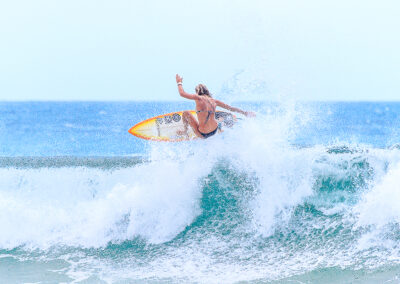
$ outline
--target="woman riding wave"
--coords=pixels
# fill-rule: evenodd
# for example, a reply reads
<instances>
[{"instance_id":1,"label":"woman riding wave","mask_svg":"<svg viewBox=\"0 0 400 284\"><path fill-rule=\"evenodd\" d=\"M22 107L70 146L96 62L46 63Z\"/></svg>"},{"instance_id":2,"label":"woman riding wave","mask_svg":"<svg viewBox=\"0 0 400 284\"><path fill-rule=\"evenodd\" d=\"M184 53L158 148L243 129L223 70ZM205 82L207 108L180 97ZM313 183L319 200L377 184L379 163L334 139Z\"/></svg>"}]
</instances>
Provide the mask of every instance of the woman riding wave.
<instances>
[{"instance_id":1,"label":"woman riding wave","mask_svg":"<svg viewBox=\"0 0 400 284\"><path fill-rule=\"evenodd\" d=\"M180 96L191 100L195 100L196 104L196 110L198 121L196 119L189 111L184 111L182 116L185 130L176 132L179 135L188 135L188 125L190 125L196 135L201 138L207 138L216 134L220 126L215 118L216 107L218 106L231 111L240 113L246 116L253 117L256 115L252 112L247 112L235 107L230 106L220 101L213 98L205 85L201 84L197 85L195 89L196 94L190 94L185 92L182 85L183 78L176 74L176 80Z\"/></svg>"}]
</instances>

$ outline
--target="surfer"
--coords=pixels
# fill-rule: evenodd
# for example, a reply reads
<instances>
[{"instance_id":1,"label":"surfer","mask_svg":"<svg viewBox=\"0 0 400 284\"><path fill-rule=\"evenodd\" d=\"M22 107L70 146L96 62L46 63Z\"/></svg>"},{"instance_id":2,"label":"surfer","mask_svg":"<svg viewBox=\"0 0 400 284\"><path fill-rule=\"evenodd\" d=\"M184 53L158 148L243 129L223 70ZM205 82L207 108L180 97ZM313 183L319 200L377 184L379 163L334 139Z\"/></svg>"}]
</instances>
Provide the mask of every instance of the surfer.
<instances>
[{"instance_id":1,"label":"surfer","mask_svg":"<svg viewBox=\"0 0 400 284\"><path fill-rule=\"evenodd\" d=\"M184 111L182 117L184 125L184 130L176 132L179 135L184 135L188 136L188 125L190 125L196 135L197 136L204 139L213 136L219 129L221 132L221 125L216 121L215 117L216 107L218 106L227 110L240 113L249 117L254 117L256 113L244 111L238 108L230 106L220 101L213 98L205 85L201 84L197 85L195 89L196 94L190 94L185 92L182 85L183 78L176 74L176 82L178 87L179 95L187 99L195 100L196 104L196 110L198 121L196 119L189 111Z\"/></svg>"}]
</instances>

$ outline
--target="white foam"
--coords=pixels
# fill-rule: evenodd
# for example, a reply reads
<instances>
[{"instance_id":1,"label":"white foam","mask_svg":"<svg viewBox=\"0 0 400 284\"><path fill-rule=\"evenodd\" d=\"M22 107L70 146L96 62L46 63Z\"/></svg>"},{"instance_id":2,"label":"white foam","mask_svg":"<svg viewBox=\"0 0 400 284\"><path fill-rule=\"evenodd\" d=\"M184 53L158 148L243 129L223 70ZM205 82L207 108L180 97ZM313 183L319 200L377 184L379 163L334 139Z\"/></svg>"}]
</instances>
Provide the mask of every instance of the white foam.
<instances>
[{"instance_id":1,"label":"white foam","mask_svg":"<svg viewBox=\"0 0 400 284\"><path fill-rule=\"evenodd\" d=\"M374 225L380 228L390 223L400 223L400 164L392 165L386 174L380 181L375 183L372 187L372 189L365 194L361 202L354 208L354 212L358 215L358 225L361 226Z\"/></svg>"},{"instance_id":2,"label":"white foam","mask_svg":"<svg viewBox=\"0 0 400 284\"><path fill-rule=\"evenodd\" d=\"M181 169L178 162L166 161L153 164L142 164L138 167L112 171L82 168L36 169L0 169L3 178L0 183L0 225L3 229L0 239L0 248L11 248L22 245L45 248L56 244L92 247L104 246L110 241L116 241L130 239L136 236L141 236L155 243L169 240L191 223L193 219L198 213L198 203L199 189L196 182L196 176L192 173L188 174L186 169Z\"/></svg>"},{"instance_id":3,"label":"white foam","mask_svg":"<svg viewBox=\"0 0 400 284\"><path fill-rule=\"evenodd\" d=\"M237 169L254 175L257 180L256 188L258 192L249 206L252 212L252 218L253 228L265 236L273 233L274 226L289 217L294 206L302 202L303 198L312 194L311 178L312 174L312 166L315 155L320 150L298 149L289 144L290 138L294 135L297 125L304 122L295 121L298 117L293 109L296 105L290 105L273 113L265 111L266 115L260 113L256 119L247 119L245 123L239 124L234 131L227 132L223 147L219 147L220 151L231 158Z\"/></svg>"}]
</instances>

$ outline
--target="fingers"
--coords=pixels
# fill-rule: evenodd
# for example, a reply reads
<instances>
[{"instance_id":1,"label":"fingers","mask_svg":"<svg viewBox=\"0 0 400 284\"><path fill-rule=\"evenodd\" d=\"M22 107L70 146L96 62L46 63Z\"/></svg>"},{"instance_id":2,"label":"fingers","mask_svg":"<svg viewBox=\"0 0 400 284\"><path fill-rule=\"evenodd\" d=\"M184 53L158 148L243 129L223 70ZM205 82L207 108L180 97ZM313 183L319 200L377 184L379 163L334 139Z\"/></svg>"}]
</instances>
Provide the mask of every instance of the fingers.
<instances>
[{"instance_id":1,"label":"fingers","mask_svg":"<svg viewBox=\"0 0 400 284\"><path fill-rule=\"evenodd\" d=\"M177 73L176 75L176 81L177 83L182 82L183 78L184 77L180 77Z\"/></svg>"},{"instance_id":2,"label":"fingers","mask_svg":"<svg viewBox=\"0 0 400 284\"><path fill-rule=\"evenodd\" d=\"M255 113L250 111L251 112L246 112L246 117L256 117L256 114Z\"/></svg>"}]
</instances>

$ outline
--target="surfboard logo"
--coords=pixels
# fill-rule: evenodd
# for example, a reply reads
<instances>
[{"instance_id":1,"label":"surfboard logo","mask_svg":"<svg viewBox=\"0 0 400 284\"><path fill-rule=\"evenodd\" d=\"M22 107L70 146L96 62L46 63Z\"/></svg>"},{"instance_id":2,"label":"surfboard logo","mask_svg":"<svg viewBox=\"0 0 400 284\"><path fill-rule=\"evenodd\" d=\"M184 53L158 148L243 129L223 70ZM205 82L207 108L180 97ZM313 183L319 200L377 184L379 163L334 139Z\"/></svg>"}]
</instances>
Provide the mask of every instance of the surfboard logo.
<instances>
[{"instance_id":1,"label":"surfboard logo","mask_svg":"<svg viewBox=\"0 0 400 284\"><path fill-rule=\"evenodd\" d=\"M168 115L169 116L165 116L164 119L165 123L167 124L172 123L172 116Z\"/></svg>"},{"instance_id":2,"label":"surfboard logo","mask_svg":"<svg viewBox=\"0 0 400 284\"><path fill-rule=\"evenodd\" d=\"M182 119L181 118L180 114L176 113L174 115L173 113L172 119L176 122L178 122Z\"/></svg>"}]
</instances>

